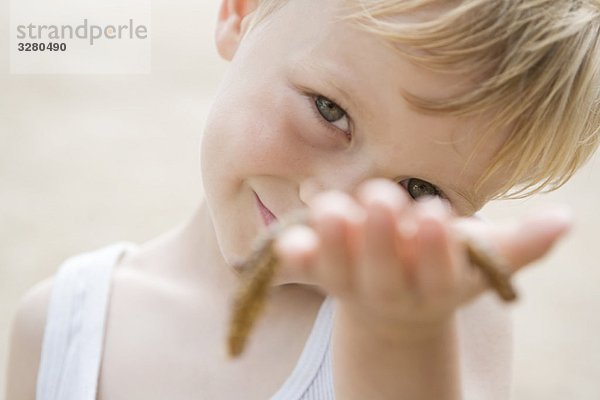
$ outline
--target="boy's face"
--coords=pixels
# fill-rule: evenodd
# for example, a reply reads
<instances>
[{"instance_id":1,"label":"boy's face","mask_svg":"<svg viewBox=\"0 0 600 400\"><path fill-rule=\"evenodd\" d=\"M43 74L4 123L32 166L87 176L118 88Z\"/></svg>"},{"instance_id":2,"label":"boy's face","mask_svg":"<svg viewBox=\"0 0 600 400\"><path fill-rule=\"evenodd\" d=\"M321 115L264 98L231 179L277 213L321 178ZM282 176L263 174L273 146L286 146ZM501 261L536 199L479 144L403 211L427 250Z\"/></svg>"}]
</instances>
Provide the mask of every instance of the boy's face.
<instances>
[{"instance_id":1,"label":"boy's face","mask_svg":"<svg viewBox=\"0 0 600 400\"><path fill-rule=\"evenodd\" d=\"M351 192L362 181L375 177L385 177L407 187L410 195L416 197L439 190L459 215L471 215L484 204L469 201L463 194L470 192L476 181L504 140L504 135L493 136L480 147L466 169L465 162L473 150L480 132L478 120L424 115L411 110L401 95L401 88L418 96L445 97L469 87L466 77L436 74L410 64L376 37L358 30L348 22L334 22L333 17L339 13L339 1L293 0L254 29L239 45L217 94L207 121L201 148L202 174L206 197L222 252L228 262L234 262L248 254L251 242L265 227L255 195L277 218L292 210L306 208L312 196L321 191L335 189Z\"/></svg>"}]
</instances>

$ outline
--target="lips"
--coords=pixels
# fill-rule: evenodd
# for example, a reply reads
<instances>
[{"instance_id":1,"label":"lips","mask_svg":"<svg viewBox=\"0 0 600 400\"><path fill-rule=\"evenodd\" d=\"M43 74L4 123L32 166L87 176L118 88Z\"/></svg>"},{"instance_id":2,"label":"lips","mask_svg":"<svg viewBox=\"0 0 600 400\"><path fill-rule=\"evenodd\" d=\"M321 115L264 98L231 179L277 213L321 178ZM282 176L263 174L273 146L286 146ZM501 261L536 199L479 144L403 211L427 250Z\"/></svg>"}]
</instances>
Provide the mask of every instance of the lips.
<instances>
[{"instance_id":1,"label":"lips","mask_svg":"<svg viewBox=\"0 0 600 400\"><path fill-rule=\"evenodd\" d=\"M276 221L277 221L277 219L271 211L262 203L260 199L256 193L254 193L256 198L258 208L264 223L267 226Z\"/></svg>"}]
</instances>

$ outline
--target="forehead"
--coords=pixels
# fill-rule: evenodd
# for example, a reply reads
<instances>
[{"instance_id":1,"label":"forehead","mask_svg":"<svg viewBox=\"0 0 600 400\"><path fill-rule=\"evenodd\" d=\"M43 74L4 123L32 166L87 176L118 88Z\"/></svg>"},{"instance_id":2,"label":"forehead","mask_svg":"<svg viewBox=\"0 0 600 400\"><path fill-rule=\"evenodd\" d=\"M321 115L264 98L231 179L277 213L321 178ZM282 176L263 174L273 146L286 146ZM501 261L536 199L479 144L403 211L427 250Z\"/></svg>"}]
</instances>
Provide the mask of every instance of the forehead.
<instances>
[{"instance_id":1,"label":"forehead","mask_svg":"<svg viewBox=\"0 0 600 400\"><path fill-rule=\"evenodd\" d=\"M406 93L433 100L454 97L469 90L475 83L475 78L464 74L434 72L413 64L399 54L396 48L405 47L392 43L377 35L365 32L348 20L339 20L350 11L345 6L356 2L336 0L323 1L309 0L296 0L289 2L279 23L279 29L272 29L272 35L278 37L281 44L280 54L273 57L287 63L286 68L295 70L299 73L309 74L318 79L325 80L347 94L350 101L360 100L362 96L346 91L347 87L368 85L382 95L389 94L394 96L386 96L394 103L405 102L402 94ZM394 21L405 22L433 17L438 11L430 7L408 15L395 16ZM373 111L362 104L356 104L366 113ZM413 53L419 53L420 49L409 49Z\"/></svg>"}]
</instances>

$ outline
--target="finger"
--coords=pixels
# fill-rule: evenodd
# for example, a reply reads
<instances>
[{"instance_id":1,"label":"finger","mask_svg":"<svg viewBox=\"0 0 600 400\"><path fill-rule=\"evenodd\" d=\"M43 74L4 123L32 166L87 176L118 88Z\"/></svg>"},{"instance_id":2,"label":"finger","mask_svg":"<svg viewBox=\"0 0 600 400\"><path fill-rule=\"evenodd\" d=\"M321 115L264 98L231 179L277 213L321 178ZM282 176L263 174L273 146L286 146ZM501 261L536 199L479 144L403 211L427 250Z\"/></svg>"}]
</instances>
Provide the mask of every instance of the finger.
<instances>
[{"instance_id":1,"label":"finger","mask_svg":"<svg viewBox=\"0 0 600 400\"><path fill-rule=\"evenodd\" d=\"M417 270L418 262L417 235L419 226L417 218L412 211L406 212L398 219L396 226L396 247L402 267L406 288L413 290L417 287Z\"/></svg>"},{"instance_id":2,"label":"finger","mask_svg":"<svg viewBox=\"0 0 600 400\"><path fill-rule=\"evenodd\" d=\"M400 261L397 227L397 222L409 207L409 201L395 183L381 179L374 179L364 184L358 189L357 196L358 200L367 210L364 232L363 252L360 260L357 264L357 275L361 288L368 296L382 300L392 300L401 295L406 285L403 267Z\"/></svg>"},{"instance_id":3,"label":"finger","mask_svg":"<svg viewBox=\"0 0 600 400\"><path fill-rule=\"evenodd\" d=\"M410 198L407 195L397 184L389 180L381 178L375 178L367 181L358 186L356 190L356 197L361 206L367 206L369 202L376 201L380 198L389 202L385 205L389 205L395 216L401 215L406 208L411 202Z\"/></svg>"},{"instance_id":4,"label":"finger","mask_svg":"<svg viewBox=\"0 0 600 400\"><path fill-rule=\"evenodd\" d=\"M283 268L281 275L288 276L295 281L299 281L306 284L316 284L312 268L314 264L317 252L320 247L319 238L312 228L302 225L293 225L283 231L274 244L274 250L277 256L281 261Z\"/></svg>"},{"instance_id":5,"label":"finger","mask_svg":"<svg viewBox=\"0 0 600 400\"><path fill-rule=\"evenodd\" d=\"M330 191L318 195L311 204L311 209L309 217L309 222L319 237L320 247L315 262L314 275L320 284L333 295L342 297L354 288L354 277L352 253L350 246L353 244L349 232L363 218L362 211L347 194L337 191Z\"/></svg>"},{"instance_id":6,"label":"finger","mask_svg":"<svg viewBox=\"0 0 600 400\"><path fill-rule=\"evenodd\" d=\"M416 240L419 257L416 274L418 283L418 287L421 296L434 297L444 296L452 293L457 285L458 269L457 250L453 252L451 240L447 226L449 217L439 199L432 199L418 205L418 231Z\"/></svg>"},{"instance_id":7,"label":"finger","mask_svg":"<svg viewBox=\"0 0 600 400\"><path fill-rule=\"evenodd\" d=\"M492 257L497 259L498 267L510 275L546 254L553 246L559 238L569 230L572 220L570 211L563 207L549 207L537 211L524 218L521 222L502 226L494 229L488 224L468 218L459 220L454 227L461 234L474 239L491 252ZM477 268L470 268L464 271L464 280L468 289L465 297L470 299L490 287L488 280Z\"/></svg>"},{"instance_id":8,"label":"finger","mask_svg":"<svg viewBox=\"0 0 600 400\"><path fill-rule=\"evenodd\" d=\"M508 231L500 232L497 239L500 252L505 256L513 273L526 265L542 257L554 246L558 239L569 231L572 225L572 217L570 209L560 206L552 206L544 209L540 209L526 217L522 222Z\"/></svg>"},{"instance_id":9,"label":"finger","mask_svg":"<svg viewBox=\"0 0 600 400\"><path fill-rule=\"evenodd\" d=\"M492 248L506 263L510 273L515 272L526 265L540 258L550 250L559 238L569 231L572 225L572 215L571 210L563 206L547 206L534 211L519 222L505 225L493 229L486 223L468 218L458 220L454 227L457 231L481 242Z\"/></svg>"}]
</instances>

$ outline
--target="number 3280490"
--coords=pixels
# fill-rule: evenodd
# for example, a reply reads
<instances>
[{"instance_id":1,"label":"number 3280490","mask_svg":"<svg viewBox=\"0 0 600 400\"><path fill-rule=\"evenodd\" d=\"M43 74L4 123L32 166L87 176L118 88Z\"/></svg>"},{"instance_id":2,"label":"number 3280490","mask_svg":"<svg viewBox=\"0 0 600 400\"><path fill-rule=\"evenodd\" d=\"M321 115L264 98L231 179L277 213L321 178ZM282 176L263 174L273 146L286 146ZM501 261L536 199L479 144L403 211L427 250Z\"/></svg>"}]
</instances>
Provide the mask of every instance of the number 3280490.
<instances>
[{"instance_id":1,"label":"number 3280490","mask_svg":"<svg viewBox=\"0 0 600 400\"><path fill-rule=\"evenodd\" d=\"M51 42L47 43L39 43L35 42L33 43L25 42L25 43L22 42L18 43L18 51L66 51L66 43Z\"/></svg>"}]
</instances>

